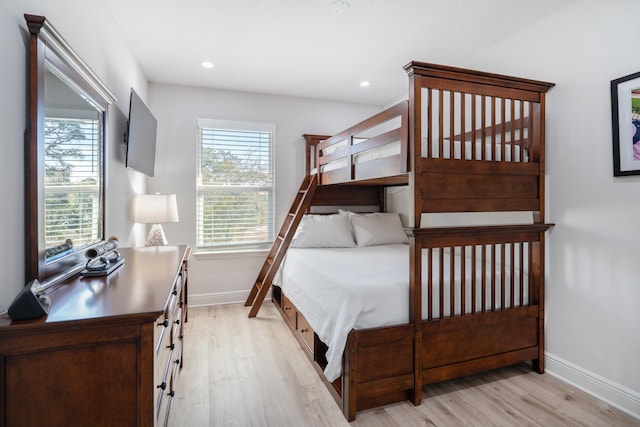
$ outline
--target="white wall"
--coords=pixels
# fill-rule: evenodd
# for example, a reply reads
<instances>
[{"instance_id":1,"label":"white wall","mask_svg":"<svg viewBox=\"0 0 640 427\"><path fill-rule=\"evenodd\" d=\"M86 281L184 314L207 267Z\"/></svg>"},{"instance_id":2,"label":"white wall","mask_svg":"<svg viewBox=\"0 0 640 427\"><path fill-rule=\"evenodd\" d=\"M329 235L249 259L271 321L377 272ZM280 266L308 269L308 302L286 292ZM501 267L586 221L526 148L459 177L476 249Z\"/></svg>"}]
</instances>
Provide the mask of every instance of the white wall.
<instances>
[{"instance_id":1,"label":"white wall","mask_svg":"<svg viewBox=\"0 0 640 427\"><path fill-rule=\"evenodd\" d=\"M122 149L118 126L122 125L116 118L121 112L128 112L129 89L132 85L143 94L147 94L147 81L120 35L106 6L99 2L87 2L80 0L59 0L48 2L35 0L4 1L0 3L0 61L2 68L0 83L0 128L2 132L2 166L0 172L2 208L0 214L3 243L0 247L0 270L3 276L0 286L0 311L5 310L29 278L24 278L24 142L23 135L26 123L28 31L22 14L26 13L46 16L54 26L80 56L106 84L119 100L109 109L112 119L109 124L108 175L107 190L109 194L106 220L106 234L118 236L123 246L144 240L144 230L137 231L126 214L134 190L143 192L145 184L144 177L137 173L126 170L122 161Z\"/></svg>"},{"instance_id":2,"label":"white wall","mask_svg":"<svg viewBox=\"0 0 640 427\"><path fill-rule=\"evenodd\" d=\"M557 86L548 93L547 136L548 221L557 225L548 235L547 304L547 370L573 382L640 416L640 371L637 362L640 351L640 282L635 268L640 234L634 226L640 207L640 177L613 178L609 86L612 79L640 71L637 51L639 4L636 0L580 0L464 63L455 65L555 82ZM170 242L195 245L195 119L201 117L274 122L278 125L277 148L277 218L281 220L302 177L302 133L333 133L378 110L374 107L152 84L148 89L145 79L110 18L108 8L99 2L22 0L18 2L0 0L0 56L3 70L0 80L0 128L2 132L2 180L0 220L4 242L0 250L0 268L4 275L0 287L0 311L6 308L24 283L24 203L23 134L25 122L27 33L22 13L45 14L71 45L116 94L119 111L128 112L129 86L133 86L149 103L159 120L157 177L149 180L149 192L178 193L181 223L164 225ZM191 265L191 304L242 300L264 258L251 254L244 256L195 256ZM117 126L112 122L109 155L107 235L117 235L124 244L142 245L144 233L140 225L134 226L127 214L132 195L145 190L144 176L124 169Z\"/></svg>"},{"instance_id":3,"label":"white wall","mask_svg":"<svg viewBox=\"0 0 640 427\"><path fill-rule=\"evenodd\" d=\"M640 369L638 365L640 350L640 286L639 263L640 233L637 226L640 213L640 176L613 178L610 80L640 71L638 52L638 20L640 4L637 0L581 0L573 3L533 26L481 53L463 65L472 68L554 82L558 85L547 94L547 158L548 202L547 221L557 225L548 234L548 257L546 303L546 343L548 371L571 381L640 416Z\"/></svg>"},{"instance_id":4,"label":"white wall","mask_svg":"<svg viewBox=\"0 0 640 427\"><path fill-rule=\"evenodd\" d=\"M158 121L158 131L156 169L155 177L148 180L148 192L158 191L163 194L177 193L180 222L163 225L169 243L186 243L195 249L196 239L195 225L196 219L196 146L197 138L196 119L209 118L272 123L276 124L275 167L276 189L276 225L280 226L304 175L304 133L319 134L329 134L336 133L380 110L380 107L357 104L349 104L290 97L263 95L151 83L150 87L149 106ZM189 304L194 305L244 301L264 259L266 252L251 252L238 254L196 254L190 263Z\"/></svg>"}]
</instances>

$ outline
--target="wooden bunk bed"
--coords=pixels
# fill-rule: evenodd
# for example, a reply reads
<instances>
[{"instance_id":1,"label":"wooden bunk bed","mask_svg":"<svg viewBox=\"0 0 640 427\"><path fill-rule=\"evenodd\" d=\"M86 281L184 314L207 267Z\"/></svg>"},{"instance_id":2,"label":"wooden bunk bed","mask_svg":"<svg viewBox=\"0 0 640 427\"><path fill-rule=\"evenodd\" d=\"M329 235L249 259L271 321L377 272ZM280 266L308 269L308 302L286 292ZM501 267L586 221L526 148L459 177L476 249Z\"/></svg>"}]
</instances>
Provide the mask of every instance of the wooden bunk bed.
<instances>
[{"instance_id":1,"label":"wooden bunk bed","mask_svg":"<svg viewBox=\"0 0 640 427\"><path fill-rule=\"evenodd\" d=\"M406 233L409 237L408 323L349 331L337 380L324 380L348 420L354 420L357 411L407 399L419 406L424 385L531 360L534 371L544 373L544 238L550 224L545 224L545 177L544 172L545 94L554 84L413 61L404 67L409 77L408 99L334 136L305 135L307 146L306 177L245 305L252 305L250 316L255 316L284 256L303 215L315 206L367 205L384 209L385 187L406 185L411 195ZM530 224L428 228L422 223L424 213L531 211ZM320 373L327 365L327 347L279 287L274 286L271 296Z\"/></svg>"}]
</instances>

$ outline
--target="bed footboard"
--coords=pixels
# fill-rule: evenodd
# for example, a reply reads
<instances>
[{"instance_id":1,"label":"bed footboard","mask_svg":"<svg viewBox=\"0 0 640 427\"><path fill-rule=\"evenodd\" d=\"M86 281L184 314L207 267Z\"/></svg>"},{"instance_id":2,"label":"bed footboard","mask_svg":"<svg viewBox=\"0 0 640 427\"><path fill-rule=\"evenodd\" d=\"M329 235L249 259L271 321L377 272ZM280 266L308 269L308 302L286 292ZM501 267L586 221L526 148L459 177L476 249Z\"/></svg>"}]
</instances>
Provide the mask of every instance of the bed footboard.
<instances>
[{"instance_id":1,"label":"bed footboard","mask_svg":"<svg viewBox=\"0 0 640 427\"><path fill-rule=\"evenodd\" d=\"M544 233L552 225L547 224L417 229L408 230L411 236L413 281L417 276L422 278L422 286L412 286L411 303L413 319L424 318L415 336L420 348L418 353L420 372L416 382L416 391L420 390L422 385L447 380L525 361L533 361L533 368L540 373L544 373Z\"/></svg>"}]
</instances>

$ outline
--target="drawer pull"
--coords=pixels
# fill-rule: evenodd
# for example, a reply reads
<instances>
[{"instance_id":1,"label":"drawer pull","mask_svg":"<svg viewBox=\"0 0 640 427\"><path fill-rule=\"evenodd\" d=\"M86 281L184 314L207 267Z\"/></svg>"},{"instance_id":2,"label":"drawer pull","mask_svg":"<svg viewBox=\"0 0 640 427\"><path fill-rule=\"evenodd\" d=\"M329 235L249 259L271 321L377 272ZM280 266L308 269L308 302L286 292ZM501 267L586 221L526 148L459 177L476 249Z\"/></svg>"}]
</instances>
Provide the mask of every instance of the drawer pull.
<instances>
[{"instance_id":1,"label":"drawer pull","mask_svg":"<svg viewBox=\"0 0 640 427\"><path fill-rule=\"evenodd\" d=\"M173 295L177 295L178 293L177 289L175 289L172 293Z\"/></svg>"},{"instance_id":2,"label":"drawer pull","mask_svg":"<svg viewBox=\"0 0 640 427\"><path fill-rule=\"evenodd\" d=\"M178 319L173 322L177 325L181 324L180 323L180 319Z\"/></svg>"},{"instance_id":3,"label":"drawer pull","mask_svg":"<svg viewBox=\"0 0 640 427\"><path fill-rule=\"evenodd\" d=\"M180 359L179 358L175 360L174 363L176 364L180 364Z\"/></svg>"},{"instance_id":4,"label":"drawer pull","mask_svg":"<svg viewBox=\"0 0 640 427\"><path fill-rule=\"evenodd\" d=\"M166 389L166 385L167 385L165 381L164 381L159 385L156 387L160 389L162 390L165 390Z\"/></svg>"},{"instance_id":5,"label":"drawer pull","mask_svg":"<svg viewBox=\"0 0 640 427\"><path fill-rule=\"evenodd\" d=\"M171 350L173 350L175 348L175 344L173 343L172 343L166 347L169 348Z\"/></svg>"},{"instance_id":6,"label":"drawer pull","mask_svg":"<svg viewBox=\"0 0 640 427\"><path fill-rule=\"evenodd\" d=\"M165 319L162 323L158 323L158 326L166 327L170 324L169 323L168 319Z\"/></svg>"},{"instance_id":7,"label":"drawer pull","mask_svg":"<svg viewBox=\"0 0 640 427\"><path fill-rule=\"evenodd\" d=\"M303 328L305 329L300 329L300 333L305 333L309 331L309 329L307 328Z\"/></svg>"},{"instance_id":8,"label":"drawer pull","mask_svg":"<svg viewBox=\"0 0 640 427\"><path fill-rule=\"evenodd\" d=\"M288 306L283 309L286 311L291 310L291 307Z\"/></svg>"},{"instance_id":9,"label":"drawer pull","mask_svg":"<svg viewBox=\"0 0 640 427\"><path fill-rule=\"evenodd\" d=\"M174 397L175 393L175 392L176 391L172 390L168 393L167 394L168 396L173 397Z\"/></svg>"}]
</instances>

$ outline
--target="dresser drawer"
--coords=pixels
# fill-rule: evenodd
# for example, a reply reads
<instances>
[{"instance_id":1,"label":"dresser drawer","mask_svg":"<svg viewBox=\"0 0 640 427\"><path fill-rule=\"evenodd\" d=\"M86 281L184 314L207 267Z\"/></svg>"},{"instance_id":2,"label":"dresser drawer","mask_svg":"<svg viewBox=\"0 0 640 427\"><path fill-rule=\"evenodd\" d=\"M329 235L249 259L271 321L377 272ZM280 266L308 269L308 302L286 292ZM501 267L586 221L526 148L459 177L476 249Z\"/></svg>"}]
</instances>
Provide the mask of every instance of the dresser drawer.
<instances>
[{"instance_id":1,"label":"dresser drawer","mask_svg":"<svg viewBox=\"0 0 640 427\"><path fill-rule=\"evenodd\" d=\"M173 391L168 388L162 391L158 401L158 404L156 408L156 426L167 426L169 421L169 413L172 401Z\"/></svg>"},{"instance_id":2,"label":"dresser drawer","mask_svg":"<svg viewBox=\"0 0 640 427\"><path fill-rule=\"evenodd\" d=\"M181 308L178 308L173 314L171 319L172 331L172 343L175 344L178 339L182 334L183 312Z\"/></svg>"},{"instance_id":3,"label":"dresser drawer","mask_svg":"<svg viewBox=\"0 0 640 427\"><path fill-rule=\"evenodd\" d=\"M170 347L171 341L171 321L163 316L158 319L156 323L154 334L155 344L155 352L157 356L159 355L162 350Z\"/></svg>"},{"instance_id":4,"label":"dresser drawer","mask_svg":"<svg viewBox=\"0 0 640 427\"><path fill-rule=\"evenodd\" d=\"M174 310L175 311L179 301L179 289L175 287L181 282L176 282L171 292L169 300L165 313L165 317L170 318L173 314Z\"/></svg>"},{"instance_id":5,"label":"dresser drawer","mask_svg":"<svg viewBox=\"0 0 640 427\"><path fill-rule=\"evenodd\" d=\"M309 325L305 318L299 313L297 313L297 326L296 331L301 337L311 353L313 353L314 345L314 332Z\"/></svg>"},{"instance_id":6,"label":"dresser drawer","mask_svg":"<svg viewBox=\"0 0 640 427\"><path fill-rule=\"evenodd\" d=\"M155 390L156 416L157 416L162 412L162 408L165 406L166 394L171 391L172 369L172 365L173 351L168 350L161 353L164 357L160 360L157 361L158 365L156 370L155 381Z\"/></svg>"},{"instance_id":7,"label":"dresser drawer","mask_svg":"<svg viewBox=\"0 0 640 427\"><path fill-rule=\"evenodd\" d=\"M181 344L179 350L176 349L181 323L181 316L182 310L179 304L180 287L175 287L182 285L179 278L171 290L164 314L160 317L156 323L157 332L156 335L156 356L154 380L157 426L165 425L168 420L167 416L169 412L170 403L174 388L174 359L181 359Z\"/></svg>"}]
</instances>

